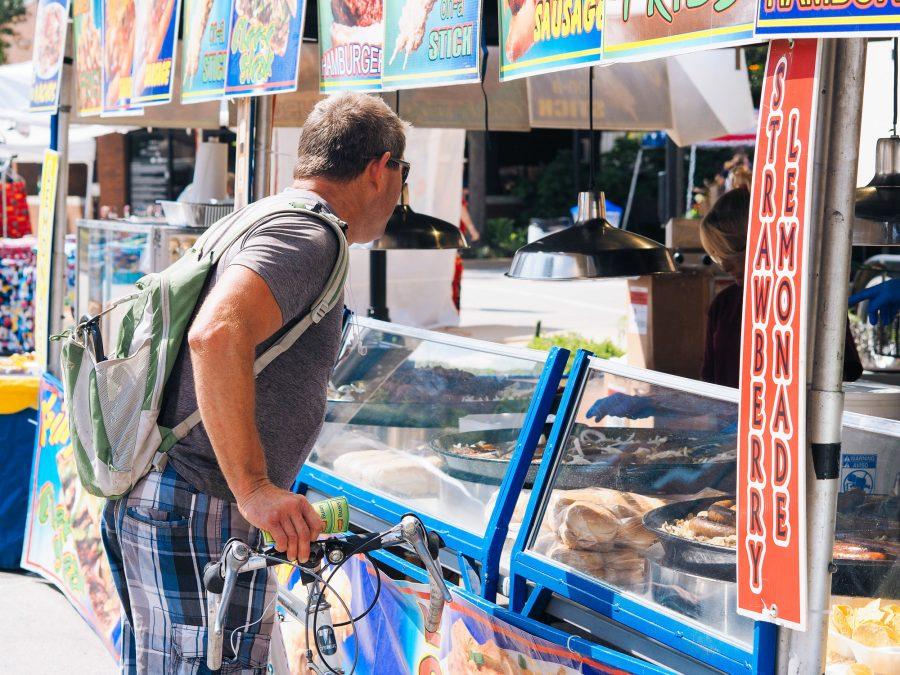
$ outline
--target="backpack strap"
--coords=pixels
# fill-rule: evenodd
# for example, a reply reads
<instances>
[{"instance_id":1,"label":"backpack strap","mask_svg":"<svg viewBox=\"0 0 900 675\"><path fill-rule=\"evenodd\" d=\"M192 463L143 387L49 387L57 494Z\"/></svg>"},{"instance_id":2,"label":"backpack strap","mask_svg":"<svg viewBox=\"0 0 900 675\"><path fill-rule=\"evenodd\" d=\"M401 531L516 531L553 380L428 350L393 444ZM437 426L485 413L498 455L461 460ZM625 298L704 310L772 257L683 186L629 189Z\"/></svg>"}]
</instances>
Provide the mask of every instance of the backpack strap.
<instances>
[{"instance_id":1,"label":"backpack strap","mask_svg":"<svg viewBox=\"0 0 900 675\"><path fill-rule=\"evenodd\" d=\"M290 202L286 210L283 203L278 210L273 212L270 207L267 214L245 226L237 227L238 233L228 237L226 245L221 247L217 244L212 252L214 262L218 261L224 251L253 226L268 221L277 216L291 214L312 216L329 226L336 234L338 242L338 255L331 273L321 294L312 305L309 312L296 321L292 327L254 361L254 376L258 376L272 361L289 349L310 326L318 323L332 310L339 300L347 276L349 264L349 248L344 231L346 224L335 216L323 210L321 203L310 205L299 202ZM202 420L198 409L172 429L175 440L181 440ZM154 470L160 471L165 467L166 452L158 452L153 461Z\"/></svg>"}]
</instances>

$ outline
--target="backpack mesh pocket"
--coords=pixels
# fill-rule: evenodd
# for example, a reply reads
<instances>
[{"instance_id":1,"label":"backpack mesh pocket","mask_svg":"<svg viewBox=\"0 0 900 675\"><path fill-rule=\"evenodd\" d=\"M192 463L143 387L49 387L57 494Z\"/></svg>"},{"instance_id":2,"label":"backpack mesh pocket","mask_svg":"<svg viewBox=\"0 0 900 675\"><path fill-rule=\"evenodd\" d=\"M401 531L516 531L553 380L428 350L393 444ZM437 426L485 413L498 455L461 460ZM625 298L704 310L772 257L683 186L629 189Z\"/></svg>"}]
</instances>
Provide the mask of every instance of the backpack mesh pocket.
<instances>
[{"instance_id":1,"label":"backpack mesh pocket","mask_svg":"<svg viewBox=\"0 0 900 675\"><path fill-rule=\"evenodd\" d=\"M111 468L118 471L131 471L132 463L145 393L147 374L151 351L151 343L148 339L130 357L104 361L97 364L95 368L97 391L106 434L111 450Z\"/></svg>"}]
</instances>

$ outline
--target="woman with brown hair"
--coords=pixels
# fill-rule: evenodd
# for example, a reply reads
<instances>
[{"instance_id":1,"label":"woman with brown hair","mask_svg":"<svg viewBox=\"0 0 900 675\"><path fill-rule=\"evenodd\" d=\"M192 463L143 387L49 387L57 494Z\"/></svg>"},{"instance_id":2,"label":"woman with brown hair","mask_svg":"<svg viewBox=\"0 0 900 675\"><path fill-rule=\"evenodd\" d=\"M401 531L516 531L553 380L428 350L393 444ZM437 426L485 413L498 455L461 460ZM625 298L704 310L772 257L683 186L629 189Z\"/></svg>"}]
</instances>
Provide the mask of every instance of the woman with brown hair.
<instances>
[{"instance_id":1,"label":"woman with brown hair","mask_svg":"<svg viewBox=\"0 0 900 675\"><path fill-rule=\"evenodd\" d=\"M740 372L744 265L750 205L750 192L745 186L724 192L700 223L701 243L708 254L735 282L724 289L714 298L708 311L706 335L701 377L704 381L734 388L738 388ZM587 416L599 422L606 416L640 419L652 416L677 416L702 412L694 409L700 400L674 392L647 396L616 393L597 400L587 412ZM861 376L863 368L850 332L848 320L844 356L844 381L854 381ZM733 432L735 420L732 413L715 413L721 416L725 427ZM703 405L710 405L704 398Z\"/></svg>"},{"instance_id":2,"label":"woman with brown hair","mask_svg":"<svg viewBox=\"0 0 900 675\"><path fill-rule=\"evenodd\" d=\"M725 192L715 203L700 223L700 236L703 247L713 260L727 273L733 277L735 283L722 290L714 299L709 309L704 355L701 376L704 381L737 388L739 384L743 291L744 265L750 206L750 192L745 186ZM863 368L847 323L844 357L844 381L854 381L861 376Z\"/></svg>"}]
</instances>

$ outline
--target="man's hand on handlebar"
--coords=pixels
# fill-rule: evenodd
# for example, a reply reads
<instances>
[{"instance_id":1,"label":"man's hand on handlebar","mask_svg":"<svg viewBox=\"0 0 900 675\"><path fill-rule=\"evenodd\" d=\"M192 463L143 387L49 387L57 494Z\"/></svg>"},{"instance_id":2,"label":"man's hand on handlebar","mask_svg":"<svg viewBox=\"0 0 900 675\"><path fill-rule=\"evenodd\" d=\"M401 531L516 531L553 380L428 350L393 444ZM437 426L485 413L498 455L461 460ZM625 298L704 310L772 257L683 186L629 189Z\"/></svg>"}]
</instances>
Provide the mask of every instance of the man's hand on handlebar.
<instances>
[{"instance_id":1,"label":"man's hand on handlebar","mask_svg":"<svg viewBox=\"0 0 900 675\"><path fill-rule=\"evenodd\" d=\"M321 534L323 527L322 519L305 497L277 487L268 481L260 485L244 495L238 496L238 509L250 524L269 533L275 541L275 546L278 551L286 552L288 560L304 562L310 557L310 542L315 541Z\"/></svg>"}]
</instances>

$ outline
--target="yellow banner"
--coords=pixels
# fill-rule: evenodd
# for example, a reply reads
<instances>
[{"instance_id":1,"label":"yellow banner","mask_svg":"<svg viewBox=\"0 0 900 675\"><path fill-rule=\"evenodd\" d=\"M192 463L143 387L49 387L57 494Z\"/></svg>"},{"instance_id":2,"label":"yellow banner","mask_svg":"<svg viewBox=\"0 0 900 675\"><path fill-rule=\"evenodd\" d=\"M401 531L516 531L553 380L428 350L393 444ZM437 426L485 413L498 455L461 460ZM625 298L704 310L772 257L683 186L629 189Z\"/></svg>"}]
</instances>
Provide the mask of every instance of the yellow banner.
<instances>
[{"instance_id":1,"label":"yellow banner","mask_svg":"<svg viewBox=\"0 0 900 675\"><path fill-rule=\"evenodd\" d=\"M43 369L47 369L49 328L49 306L54 220L59 166L59 154L55 151L47 149L44 155L40 187L40 204L37 229L37 251L34 308L34 329L35 349L38 362Z\"/></svg>"}]
</instances>

